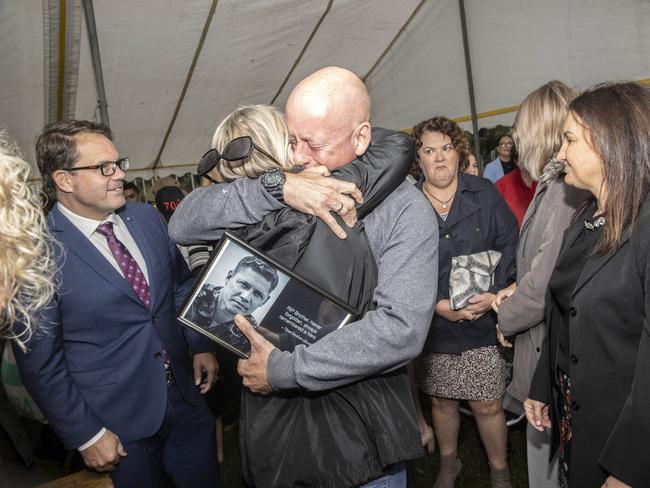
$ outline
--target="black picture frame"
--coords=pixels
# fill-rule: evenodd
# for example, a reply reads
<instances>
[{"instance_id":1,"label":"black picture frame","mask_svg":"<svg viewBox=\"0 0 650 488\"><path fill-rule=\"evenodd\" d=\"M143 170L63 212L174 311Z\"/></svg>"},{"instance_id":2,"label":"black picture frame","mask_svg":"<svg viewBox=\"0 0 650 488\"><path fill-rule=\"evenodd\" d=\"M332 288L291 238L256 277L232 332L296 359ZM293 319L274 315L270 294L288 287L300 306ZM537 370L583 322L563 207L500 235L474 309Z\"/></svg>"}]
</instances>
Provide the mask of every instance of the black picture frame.
<instances>
[{"instance_id":1,"label":"black picture frame","mask_svg":"<svg viewBox=\"0 0 650 488\"><path fill-rule=\"evenodd\" d=\"M217 317L230 317L231 312L244 314L258 331L280 349L291 351L298 344L310 345L359 316L359 312L344 302L322 290L303 277L268 257L230 232L225 232L187 296L177 317L182 324L209 338L242 358L249 358L250 344L230 319L218 324ZM224 303L222 294L228 294L228 301Z\"/></svg>"}]
</instances>

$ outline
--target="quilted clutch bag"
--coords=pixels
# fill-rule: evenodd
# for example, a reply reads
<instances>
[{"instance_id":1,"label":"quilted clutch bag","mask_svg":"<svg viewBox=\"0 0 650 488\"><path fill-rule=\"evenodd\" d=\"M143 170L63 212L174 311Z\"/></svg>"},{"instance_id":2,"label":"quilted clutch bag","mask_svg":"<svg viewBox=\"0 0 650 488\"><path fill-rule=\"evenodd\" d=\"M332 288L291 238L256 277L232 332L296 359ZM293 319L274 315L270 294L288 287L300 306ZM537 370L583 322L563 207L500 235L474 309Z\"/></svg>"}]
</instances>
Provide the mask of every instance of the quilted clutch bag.
<instances>
[{"instance_id":1,"label":"quilted clutch bag","mask_svg":"<svg viewBox=\"0 0 650 488\"><path fill-rule=\"evenodd\" d=\"M456 310L462 309L468 304L468 300L474 295L487 292L494 283L494 272L502 256L501 252L493 250L489 250L467 255L456 256L452 258L449 286L450 305L451 309Z\"/></svg>"}]
</instances>

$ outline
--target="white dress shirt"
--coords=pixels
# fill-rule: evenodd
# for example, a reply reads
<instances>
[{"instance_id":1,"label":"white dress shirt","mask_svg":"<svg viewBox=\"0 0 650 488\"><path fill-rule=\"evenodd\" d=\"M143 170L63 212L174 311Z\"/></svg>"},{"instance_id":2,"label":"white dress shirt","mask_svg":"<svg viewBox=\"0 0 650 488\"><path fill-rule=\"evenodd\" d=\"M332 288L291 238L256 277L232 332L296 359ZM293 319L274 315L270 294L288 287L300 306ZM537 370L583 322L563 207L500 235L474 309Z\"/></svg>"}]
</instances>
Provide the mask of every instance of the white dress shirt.
<instances>
[{"instance_id":1,"label":"white dress shirt","mask_svg":"<svg viewBox=\"0 0 650 488\"><path fill-rule=\"evenodd\" d=\"M115 269L123 276L124 275L117 261L112 254L105 236L96 231L97 227L104 222L112 222L114 233L117 239L122 242L133 257L142 271L148 284L149 278L146 263L140 250L121 217L111 213L106 219L99 221L80 216L68 209L60 203L56 203L62 214L68 218L80 231L100 252Z\"/></svg>"},{"instance_id":2,"label":"white dress shirt","mask_svg":"<svg viewBox=\"0 0 650 488\"><path fill-rule=\"evenodd\" d=\"M112 222L115 236L118 240L122 242L127 249L131 254L141 269L146 280L149 282L149 278L145 260L140 250L121 217L111 213L106 219L99 221L80 216L65 207L62 203L57 202L58 208L63 215L69 219L72 223L100 252L113 267L123 276L124 275L117 261L114 257L108 245L107 238L103 235L96 231L97 227L104 222ZM102 428L98 433L78 448L78 451L82 451L96 443L106 432L106 428Z\"/></svg>"}]
</instances>

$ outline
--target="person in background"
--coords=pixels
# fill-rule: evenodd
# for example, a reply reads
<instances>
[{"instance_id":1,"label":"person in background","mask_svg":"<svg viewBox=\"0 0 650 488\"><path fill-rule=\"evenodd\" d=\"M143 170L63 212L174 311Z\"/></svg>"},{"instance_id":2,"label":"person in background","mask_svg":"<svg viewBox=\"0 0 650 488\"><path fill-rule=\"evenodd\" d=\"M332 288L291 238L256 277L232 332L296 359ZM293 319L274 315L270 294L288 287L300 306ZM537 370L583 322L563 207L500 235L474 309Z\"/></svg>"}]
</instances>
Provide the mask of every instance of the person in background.
<instances>
[{"instance_id":1,"label":"person in background","mask_svg":"<svg viewBox=\"0 0 650 488\"><path fill-rule=\"evenodd\" d=\"M479 171L478 162L474 154L470 152L467 157L462 160L460 164L460 170L461 172L475 176L480 176Z\"/></svg>"},{"instance_id":2,"label":"person in background","mask_svg":"<svg viewBox=\"0 0 650 488\"><path fill-rule=\"evenodd\" d=\"M602 84L587 90L570 102L563 130L563 143L556 158L565 161L565 183L590 192L590 198L568 228L546 292L546 321L548 330L524 409L530 425L541 433L546 428L552 428L552 452L559 452L560 486L573 488L592 487L650 487L648 456L650 449L650 410L647 405L634 402L646 398L650 385L634 383L635 369L643 380L648 358L637 355L641 340L647 341L650 252L650 90L636 83Z\"/></svg>"},{"instance_id":3,"label":"person in background","mask_svg":"<svg viewBox=\"0 0 650 488\"><path fill-rule=\"evenodd\" d=\"M523 220L517 251L517 283L498 292L493 308L498 312L500 335L515 336L514 343L513 378L508 386L504 403L508 409L518 414L523 414L523 402L527 398L533 373L538 361L543 341L546 334L544 300L547 285L559 252L563 235L578 207L588 197L586 192L566 184L564 180L564 165L554 159L562 144L562 129L569 101L575 96L574 91L559 81L551 81L538 88L527 96L520 106L515 119L513 137L519 149L521 168L529 174L534 181L539 181L534 198ZM549 465L551 438L550 431L539 432L528 425L527 432L527 451L528 481L530 488L552 488L558 486L557 457ZM497 182L497 187L510 176L513 172Z\"/></svg>"},{"instance_id":4,"label":"person in background","mask_svg":"<svg viewBox=\"0 0 650 488\"><path fill-rule=\"evenodd\" d=\"M496 159L486 165L483 176L484 177L495 183L501 178L516 169L515 154L515 148L513 140L510 135L505 134L499 137L497 141L496 151L498 155Z\"/></svg>"},{"instance_id":5,"label":"person in background","mask_svg":"<svg viewBox=\"0 0 650 488\"><path fill-rule=\"evenodd\" d=\"M51 300L55 290L54 270L55 266L52 254L51 236L48 230L38 196L27 184L31 169L14 138L4 129L0 129L0 340L6 339L15 343L23 350L33 334L36 325L35 314ZM21 330L17 331L14 326L21 322Z\"/></svg>"},{"instance_id":6,"label":"person in background","mask_svg":"<svg viewBox=\"0 0 650 488\"><path fill-rule=\"evenodd\" d=\"M179 187L173 186L165 186L158 190L155 195L155 199L156 207L167 223L185 195L183 191Z\"/></svg>"},{"instance_id":7,"label":"person in background","mask_svg":"<svg viewBox=\"0 0 650 488\"><path fill-rule=\"evenodd\" d=\"M529 205L533 198L537 186L537 182L528 171L526 166L522 165L520 157L517 168L496 181L495 185L516 217L520 227Z\"/></svg>"},{"instance_id":8,"label":"person in background","mask_svg":"<svg viewBox=\"0 0 650 488\"><path fill-rule=\"evenodd\" d=\"M137 185L133 181L129 182L125 181L124 184L123 193L126 200L132 202L141 202L140 191Z\"/></svg>"},{"instance_id":9,"label":"person in background","mask_svg":"<svg viewBox=\"0 0 650 488\"><path fill-rule=\"evenodd\" d=\"M439 230L439 281L434 315L422 355L416 362L416 380L421 390L431 397L434 429L440 454L440 468L435 488L451 488L461 468L457 447L460 424L459 401L466 399L475 415L480 435L490 463L492 487L511 487L507 458L507 427L501 400L505 390L506 364L498 349L495 331L496 315L490 308L496 292L505 286L507 277L514 272L515 253L518 233L516 219L492 183L485 179L458 172L459 161L469 153L469 146L459 125L445 117L435 117L419 123L413 129L417 159L424 174L417 185L436 213ZM499 251L502 255L494 274L494 284L489 291L470 298L468 306L452 311L449 293L449 286L452 258L489 250Z\"/></svg>"}]
</instances>

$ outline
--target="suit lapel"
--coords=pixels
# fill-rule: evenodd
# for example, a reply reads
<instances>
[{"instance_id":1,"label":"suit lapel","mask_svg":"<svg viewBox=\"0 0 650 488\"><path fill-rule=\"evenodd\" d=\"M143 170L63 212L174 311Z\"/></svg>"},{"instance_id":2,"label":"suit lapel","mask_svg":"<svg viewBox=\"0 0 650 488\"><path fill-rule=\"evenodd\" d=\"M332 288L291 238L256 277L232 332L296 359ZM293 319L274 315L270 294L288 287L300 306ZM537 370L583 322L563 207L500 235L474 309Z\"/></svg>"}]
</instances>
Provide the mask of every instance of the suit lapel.
<instances>
[{"instance_id":1,"label":"suit lapel","mask_svg":"<svg viewBox=\"0 0 650 488\"><path fill-rule=\"evenodd\" d=\"M156 294L157 290L155 284L160 281L157 279L159 270L157 269L154 250L151 245L150 239L147 239L146 233L142 228L140 223L131 215L125 206L123 210L118 212L119 217L122 219L141 252L147 266L148 282L150 294L150 309L153 310L156 303Z\"/></svg>"},{"instance_id":2,"label":"suit lapel","mask_svg":"<svg viewBox=\"0 0 650 488\"><path fill-rule=\"evenodd\" d=\"M109 284L130 297L139 304L144 306L129 283L124 278L107 260L91 242L79 230L70 220L61 213L55 204L48 217L50 228L56 238L65 244L69 251L73 253Z\"/></svg>"},{"instance_id":3,"label":"suit lapel","mask_svg":"<svg viewBox=\"0 0 650 488\"><path fill-rule=\"evenodd\" d=\"M610 251L603 255L592 256L587 261L579 277L575 287L574 287L572 295L575 295L598 271L623 248L627 243L629 237L625 237L621 243L620 247L616 250Z\"/></svg>"},{"instance_id":4,"label":"suit lapel","mask_svg":"<svg viewBox=\"0 0 650 488\"><path fill-rule=\"evenodd\" d=\"M568 228L565 235L564 239L563 248L572 246L580 235L584 225L581 219L582 215L581 217Z\"/></svg>"}]
</instances>

